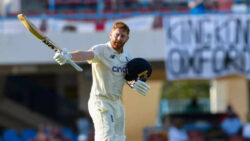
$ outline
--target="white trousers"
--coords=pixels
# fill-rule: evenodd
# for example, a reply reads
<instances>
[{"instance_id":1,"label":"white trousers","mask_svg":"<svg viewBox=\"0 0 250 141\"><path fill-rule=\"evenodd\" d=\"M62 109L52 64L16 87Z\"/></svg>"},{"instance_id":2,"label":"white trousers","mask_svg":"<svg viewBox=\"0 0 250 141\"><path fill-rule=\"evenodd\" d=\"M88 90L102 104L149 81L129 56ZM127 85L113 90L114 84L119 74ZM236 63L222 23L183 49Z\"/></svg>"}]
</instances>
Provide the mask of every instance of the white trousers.
<instances>
[{"instance_id":1,"label":"white trousers","mask_svg":"<svg viewBox=\"0 0 250 141\"><path fill-rule=\"evenodd\" d=\"M95 130L95 141L124 141L126 140L125 131L125 118L124 116L125 114L123 105L120 99L118 100L111 100L104 97L95 96L91 96L88 102L88 106L90 115L93 121Z\"/></svg>"}]
</instances>

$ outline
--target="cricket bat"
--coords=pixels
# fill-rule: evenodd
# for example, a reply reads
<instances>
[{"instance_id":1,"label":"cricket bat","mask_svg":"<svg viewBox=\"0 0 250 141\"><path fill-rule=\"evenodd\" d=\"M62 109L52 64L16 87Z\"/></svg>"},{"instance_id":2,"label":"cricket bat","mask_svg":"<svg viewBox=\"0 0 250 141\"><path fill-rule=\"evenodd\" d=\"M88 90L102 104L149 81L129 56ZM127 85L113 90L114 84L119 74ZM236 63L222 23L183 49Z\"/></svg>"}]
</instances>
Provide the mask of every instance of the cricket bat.
<instances>
[{"instance_id":1,"label":"cricket bat","mask_svg":"<svg viewBox=\"0 0 250 141\"><path fill-rule=\"evenodd\" d=\"M27 29L36 37L40 40L50 48L56 52L59 51L59 52L63 52L64 51L57 46L46 36L35 27L32 22L28 20L26 16L22 14L18 14L18 18L26 28ZM73 61L70 59L66 61L71 65L78 71L80 71L84 70Z\"/></svg>"}]
</instances>

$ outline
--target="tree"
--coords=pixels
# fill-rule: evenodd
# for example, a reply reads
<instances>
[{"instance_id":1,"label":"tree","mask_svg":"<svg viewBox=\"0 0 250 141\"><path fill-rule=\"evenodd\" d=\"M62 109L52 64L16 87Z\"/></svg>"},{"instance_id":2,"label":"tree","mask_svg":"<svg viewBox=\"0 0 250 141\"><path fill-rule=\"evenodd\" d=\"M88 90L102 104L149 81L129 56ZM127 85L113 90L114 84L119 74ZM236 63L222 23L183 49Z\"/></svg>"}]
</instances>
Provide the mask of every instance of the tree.
<instances>
[{"instance_id":1,"label":"tree","mask_svg":"<svg viewBox=\"0 0 250 141\"><path fill-rule=\"evenodd\" d=\"M163 86L162 94L162 98L171 99L187 99L195 97L202 98L208 98L209 96L209 81L207 80L181 80L179 81L166 81Z\"/></svg>"}]
</instances>

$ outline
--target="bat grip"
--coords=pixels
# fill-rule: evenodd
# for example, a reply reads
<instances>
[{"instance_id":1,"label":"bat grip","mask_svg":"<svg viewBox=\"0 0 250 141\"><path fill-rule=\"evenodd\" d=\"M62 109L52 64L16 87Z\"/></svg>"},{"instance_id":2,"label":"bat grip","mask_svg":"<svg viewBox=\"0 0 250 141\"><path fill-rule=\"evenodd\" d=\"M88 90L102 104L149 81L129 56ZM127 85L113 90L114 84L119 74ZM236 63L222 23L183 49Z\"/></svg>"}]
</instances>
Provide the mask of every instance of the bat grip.
<instances>
[{"instance_id":1,"label":"bat grip","mask_svg":"<svg viewBox=\"0 0 250 141\"><path fill-rule=\"evenodd\" d=\"M76 70L81 72L82 70L83 72L83 69L73 61L70 59L69 59L66 61L76 69Z\"/></svg>"}]
</instances>

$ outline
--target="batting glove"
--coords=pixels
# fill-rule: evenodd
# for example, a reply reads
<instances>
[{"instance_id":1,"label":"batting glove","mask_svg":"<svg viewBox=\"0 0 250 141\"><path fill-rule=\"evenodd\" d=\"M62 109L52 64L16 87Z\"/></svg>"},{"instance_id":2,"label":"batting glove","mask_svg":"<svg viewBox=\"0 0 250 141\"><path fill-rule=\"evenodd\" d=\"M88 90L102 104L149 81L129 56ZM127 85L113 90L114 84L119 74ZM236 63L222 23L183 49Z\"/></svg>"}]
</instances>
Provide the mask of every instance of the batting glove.
<instances>
[{"instance_id":1,"label":"batting glove","mask_svg":"<svg viewBox=\"0 0 250 141\"><path fill-rule=\"evenodd\" d=\"M138 80L134 83L133 87L135 90L144 96L147 94L150 88L151 87L144 82L140 80Z\"/></svg>"},{"instance_id":2,"label":"batting glove","mask_svg":"<svg viewBox=\"0 0 250 141\"><path fill-rule=\"evenodd\" d=\"M69 60L71 59L71 55L65 47L64 50L63 48L61 52L59 51L56 52L53 58L58 64L63 65Z\"/></svg>"}]
</instances>

